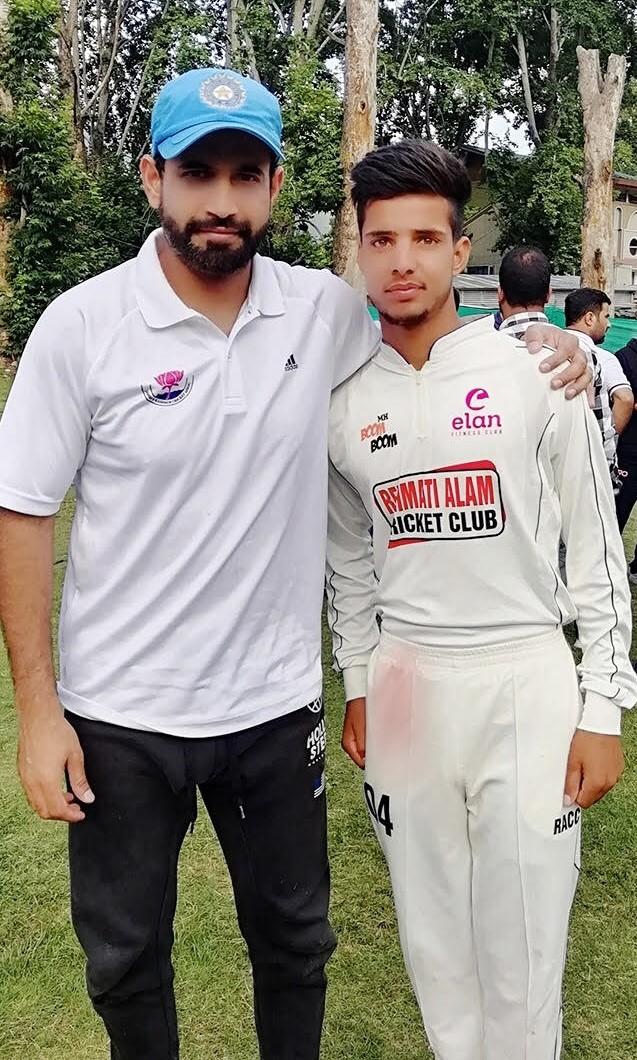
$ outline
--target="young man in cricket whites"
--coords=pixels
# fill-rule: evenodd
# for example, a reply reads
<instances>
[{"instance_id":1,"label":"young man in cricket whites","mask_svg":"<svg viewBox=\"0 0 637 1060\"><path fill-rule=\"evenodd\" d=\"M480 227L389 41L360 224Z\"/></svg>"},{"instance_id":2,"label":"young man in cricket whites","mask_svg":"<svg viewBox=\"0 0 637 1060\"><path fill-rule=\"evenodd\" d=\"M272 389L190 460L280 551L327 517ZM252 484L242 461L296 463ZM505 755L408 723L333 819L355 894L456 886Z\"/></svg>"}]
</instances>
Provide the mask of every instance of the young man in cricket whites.
<instances>
[{"instance_id":1,"label":"young man in cricket whites","mask_svg":"<svg viewBox=\"0 0 637 1060\"><path fill-rule=\"evenodd\" d=\"M344 674L347 706L342 745L366 773L365 796L390 869L405 959L436 1060L556 1060L561 1040L560 996L569 914L577 878L581 811L614 786L623 769L620 716L637 699L637 680L628 659L632 618L624 561L601 439L585 396L567 405L516 351L515 340L495 331L491 317L461 326L455 312L451 279L465 267L471 244L462 234L462 210L471 190L465 169L452 155L431 143L407 141L371 152L352 170L353 193L361 234L360 263L371 299L379 310L385 344L376 357L336 391L331 405L328 546L328 596L336 662ZM583 707L575 667L560 627L576 616L584 654L579 669ZM567 542L568 593L558 574L559 535Z\"/></svg>"},{"instance_id":2,"label":"young man in cricket whites","mask_svg":"<svg viewBox=\"0 0 637 1060\"><path fill-rule=\"evenodd\" d=\"M27 345L0 427L0 610L12 665L20 723L19 770L27 797L40 817L70 822L72 920L87 957L88 992L108 1031L115 1060L175 1060L179 1051L171 960L178 856L200 792L219 837L232 877L239 921L252 961L257 1032L262 1060L318 1060L325 995L325 966L335 944L329 923L320 644L325 542L328 406L331 391L378 350L379 333L355 292L329 273L294 267L255 254L283 180L280 105L263 86L229 70L192 70L162 88L152 114L152 153L140 163L145 192L161 223L135 259L72 289L48 307ZM55 513L73 480L77 497L60 623L60 678L56 686L51 650L52 543ZM577 390L588 381L579 350L564 380ZM71 791L62 794L65 768Z\"/></svg>"}]
</instances>

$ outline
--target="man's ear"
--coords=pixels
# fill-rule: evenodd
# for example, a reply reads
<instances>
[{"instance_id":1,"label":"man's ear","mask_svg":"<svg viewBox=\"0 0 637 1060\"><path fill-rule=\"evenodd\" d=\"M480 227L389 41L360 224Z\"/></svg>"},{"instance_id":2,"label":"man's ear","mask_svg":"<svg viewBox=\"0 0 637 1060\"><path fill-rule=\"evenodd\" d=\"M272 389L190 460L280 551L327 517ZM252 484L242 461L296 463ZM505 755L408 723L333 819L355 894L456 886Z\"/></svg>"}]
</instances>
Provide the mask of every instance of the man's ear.
<instances>
[{"instance_id":1,"label":"man's ear","mask_svg":"<svg viewBox=\"0 0 637 1060\"><path fill-rule=\"evenodd\" d=\"M471 241L467 236L463 235L456 242L454 248L454 259L453 274L458 275L464 271L467 265L471 251Z\"/></svg>"},{"instance_id":2,"label":"man's ear","mask_svg":"<svg viewBox=\"0 0 637 1060\"><path fill-rule=\"evenodd\" d=\"M282 166L278 166L271 178L271 201L272 205L275 203L283 187L285 180L285 172Z\"/></svg>"},{"instance_id":3,"label":"man's ear","mask_svg":"<svg viewBox=\"0 0 637 1060\"><path fill-rule=\"evenodd\" d=\"M158 209L161 202L161 197L162 177L158 170L155 162L153 158L150 154L145 154L140 161L139 169L143 187L150 206L154 209Z\"/></svg>"}]
</instances>

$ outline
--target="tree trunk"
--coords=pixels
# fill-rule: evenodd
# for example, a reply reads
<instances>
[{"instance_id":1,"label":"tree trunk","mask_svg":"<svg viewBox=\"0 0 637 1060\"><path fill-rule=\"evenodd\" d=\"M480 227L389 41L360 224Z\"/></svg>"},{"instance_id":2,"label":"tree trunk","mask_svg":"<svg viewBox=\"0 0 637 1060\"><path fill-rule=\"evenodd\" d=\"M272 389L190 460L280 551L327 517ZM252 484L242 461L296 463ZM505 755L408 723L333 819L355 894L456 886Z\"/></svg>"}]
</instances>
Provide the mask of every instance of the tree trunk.
<instances>
[{"instance_id":1,"label":"tree trunk","mask_svg":"<svg viewBox=\"0 0 637 1060\"><path fill-rule=\"evenodd\" d=\"M85 150L81 115L79 65L79 21L78 0L69 0L67 10L61 5L58 38L58 59L61 93L67 98L72 126L75 157L86 163Z\"/></svg>"},{"instance_id":2,"label":"tree trunk","mask_svg":"<svg viewBox=\"0 0 637 1060\"><path fill-rule=\"evenodd\" d=\"M100 30L98 34L98 84L90 99L83 107L81 113L82 118L89 117L92 125L91 154L98 165L105 151L105 132L111 98L111 79L121 43L121 33L123 12L123 0L116 0L115 9L108 12L103 30L101 28L101 18L99 24Z\"/></svg>"},{"instance_id":3,"label":"tree trunk","mask_svg":"<svg viewBox=\"0 0 637 1060\"><path fill-rule=\"evenodd\" d=\"M491 91L491 77L496 41L496 35L494 31L491 36L489 47L487 63L487 92L489 95L487 99L485 111L484 143L485 161L487 160L490 148L490 139L491 105L490 93Z\"/></svg>"},{"instance_id":4,"label":"tree trunk","mask_svg":"<svg viewBox=\"0 0 637 1060\"><path fill-rule=\"evenodd\" d=\"M311 0L306 34L307 40L313 40L316 38L320 21L326 2L326 0Z\"/></svg>"},{"instance_id":5,"label":"tree trunk","mask_svg":"<svg viewBox=\"0 0 637 1060\"><path fill-rule=\"evenodd\" d=\"M11 231L11 224L0 214L0 296L8 291L7 268L7 255ZM4 176L9 161L0 155L0 212L8 201L9 193ZM0 83L0 115L10 115L13 109L13 103L11 95L7 87ZM4 47L4 40L8 27L8 0L0 0L0 47ZM0 328L0 355L6 347L6 336Z\"/></svg>"},{"instance_id":6,"label":"tree trunk","mask_svg":"<svg viewBox=\"0 0 637 1060\"><path fill-rule=\"evenodd\" d=\"M560 38L560 23L559 12L553 3L550 9L550 19L549 23L550 33L550 53L548 77L549 93L545 127L547 132L551 132L556 124L558 91L557 78L557 69L561 51Z\"/></svg>"},{"instance_id":7,"label":"tree trunk","mask_svg":"<svg viewBox=\"0 0 637 1060\"><path fill-rule=\"evenodd\" d=\"M341 157L345 181L345 197L336 222L333 262L335 271L360 291L365 288L357 263L358 233L356 219L349 192L349 174L352 167L374 144L376 113L376 86L378 19L378 0L347 0L347 31L345 57L345 87L343 128L341 146Z\"/></svg>"},{"instance_id":8,"label":"tree trunk","mask_svg":"<svg viewBox=\"0 0 637 1060\"><path fill-rule=\"evenodd\" d=\"M5 39L8 32L8 0L0 0L0 46L4 51L5 45ZM7 87L0 83L0 113L5 114L11 113L13 108L13 102L9 91Z\"/></svg>"},{"instance_id":9,"label":"tree trunk","mask_svg":"<svg viewBox=\"0 0 637 1060\"><path fill-rule=\"evenodd\" d=\"M537 127L536 122L531 90L527 58L525 40L522 32L518 27L516 50L518 57L528 123L530 136L535 146L540 147L541 141Z\"/></svg>"},{"instance_id":10,"label":"tree trunk","mask_svg":"<svg viewBox=\"0 0 637 1060\"><path fill-rule=\"evenodd\" d=\"M227 0L226 12L227 10L226 34L225 63L226 68L233 68L235 56L237 55L238 51L237 14L237 0Z\"/></svg>"},{"instance_id":11,"label":"tree trunk","mask_svg":"<svg viewBox=\"0 0 637 1060\"><path fill-rule=\"evenodd\" d=\"M606 75L602 74L598 50L588 50L578 45L577 54L579 69L579 91L582 103L585 135L584 150L584 214L582 228L582 248L581 269L582 285L604 290L613 301L614 296L612 192L613 156L617 122L623 95L626 73L626 60L624 56L610 55Z\"/></svg>"}]
</instances>

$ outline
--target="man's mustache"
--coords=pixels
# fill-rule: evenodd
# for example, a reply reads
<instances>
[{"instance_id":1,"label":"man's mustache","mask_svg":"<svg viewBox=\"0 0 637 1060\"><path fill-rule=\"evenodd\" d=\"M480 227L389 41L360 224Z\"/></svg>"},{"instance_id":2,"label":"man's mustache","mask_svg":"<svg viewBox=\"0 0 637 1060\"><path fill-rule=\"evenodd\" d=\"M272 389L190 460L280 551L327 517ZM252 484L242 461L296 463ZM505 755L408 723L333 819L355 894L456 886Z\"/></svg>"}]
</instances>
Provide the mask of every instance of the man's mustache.
<instances>
[{"instance_id":1,"label":"man's mustache","mask_svg":"<svg viewBox=\"0 0 637 1060\"><path fill-rule=\"evenodd\" d=\"M249 224L232 222L226 218L221 218L211 217L204 221L192 221L188 223L185 229L185 233L187 237L200 233L204 233L210 229L222 230L245 237L252 235Z\"/></svg>"}]
</instances>

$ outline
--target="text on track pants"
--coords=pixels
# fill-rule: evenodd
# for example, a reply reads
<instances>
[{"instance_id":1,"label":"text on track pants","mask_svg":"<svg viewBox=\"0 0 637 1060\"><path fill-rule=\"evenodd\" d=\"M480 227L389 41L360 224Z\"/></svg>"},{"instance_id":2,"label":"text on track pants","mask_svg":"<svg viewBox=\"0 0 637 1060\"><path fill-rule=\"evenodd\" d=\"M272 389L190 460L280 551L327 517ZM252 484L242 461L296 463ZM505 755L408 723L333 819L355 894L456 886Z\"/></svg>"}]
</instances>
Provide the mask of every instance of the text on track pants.
<instances>
[{"instance_id":1,"label":"text on track pants","mask_svg":"<svg viewBox=\"0 0 637 1060\"><path fill-rule=\"evenodd\" d=\"M370 665L367 705L366 798L390 871L405 962L421 1009L424 1025L437 1060L558 1060L561 1046L561 989L570 910L579 872L580 809L562 805L568 751L581 712L574 661L560 630L496 647L458 651L422 648L384 634Z\"/></svg>"},{"instance_id":2,"label":"text on track pants","mask_svg":"<svg viewBox=\"0 0 637 1060\"><path fill-rule=\"evenodd\" d=\"M248 946L253 971L255 1016L262 1060L318 1060L326 987L324 967L336 944L327 918L329 891L324 783L325 728L321 701L288 715L237 734L206 739L184 739L89 721L67 714L77 732L85 755L86 773L97 800L86 808L86 820L70 827L70 863L73 924L87 956L87 979L90 996L109 1033L112 1060L177 1060L179 1052L171 960L179 849L196 809L197 786L216 830L230 872L240 927Z\"/></svg>"}]
</instances>

